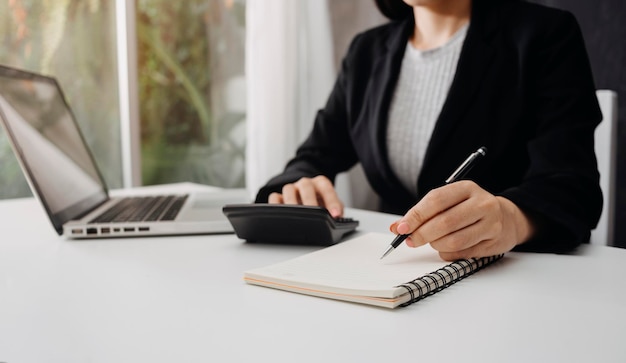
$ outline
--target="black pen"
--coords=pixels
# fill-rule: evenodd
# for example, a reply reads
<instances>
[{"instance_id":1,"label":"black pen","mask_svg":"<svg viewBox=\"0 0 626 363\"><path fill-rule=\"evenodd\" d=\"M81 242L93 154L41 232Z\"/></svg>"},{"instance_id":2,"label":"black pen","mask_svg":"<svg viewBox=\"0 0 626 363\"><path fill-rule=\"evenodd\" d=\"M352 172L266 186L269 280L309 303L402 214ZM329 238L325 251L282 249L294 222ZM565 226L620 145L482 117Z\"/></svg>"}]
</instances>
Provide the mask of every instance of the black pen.
<instances>
[{"instance_id":1,"label":"black pen","mask_svg":"<svg viewBox=\"0 0 626 363\"><path fill-rule=\"evenodd\" d=\"M486 147L480 147L478 150L470 155L445 181L445 184L449 184L454 182L458 180L464 176L475 164L475 163L481 156L485 156L487 151ZM401 234L396 236L389 246L380 259L382 259L392 252L396 248L410 235L408 234Z\"/></svg>"}]
</instances>

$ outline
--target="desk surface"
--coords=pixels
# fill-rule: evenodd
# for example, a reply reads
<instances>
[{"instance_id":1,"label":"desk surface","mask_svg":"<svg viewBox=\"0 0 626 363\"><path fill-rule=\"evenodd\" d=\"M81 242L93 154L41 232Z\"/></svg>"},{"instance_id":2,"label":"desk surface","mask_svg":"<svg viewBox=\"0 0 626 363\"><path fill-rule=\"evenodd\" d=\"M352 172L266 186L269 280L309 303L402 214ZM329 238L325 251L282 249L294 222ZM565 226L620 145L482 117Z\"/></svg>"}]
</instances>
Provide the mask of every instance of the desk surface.
<instances>
[{"instance_id":1,"label":"desk surface","mask_svg":"<svg viewBox=\"0 0 626 363\"><path fill-rule=\"evenodd\" d=\"M300 362L399 362L404 361L445 362L592 362L626 362L626 249L587 245L571 255L509 253L501 262L439 293L406 308L390 310L302 295L244 284L243 271L300 255L316 248L312 247L279 246L246 244L232 235L227 235L72 241L57 237L36 199L0 201L0 329L0 362L12 363L43 362ZM350 209L348 215L361 221L361 231L386 231L394 216Z\"/></svg>"}]
</instances>

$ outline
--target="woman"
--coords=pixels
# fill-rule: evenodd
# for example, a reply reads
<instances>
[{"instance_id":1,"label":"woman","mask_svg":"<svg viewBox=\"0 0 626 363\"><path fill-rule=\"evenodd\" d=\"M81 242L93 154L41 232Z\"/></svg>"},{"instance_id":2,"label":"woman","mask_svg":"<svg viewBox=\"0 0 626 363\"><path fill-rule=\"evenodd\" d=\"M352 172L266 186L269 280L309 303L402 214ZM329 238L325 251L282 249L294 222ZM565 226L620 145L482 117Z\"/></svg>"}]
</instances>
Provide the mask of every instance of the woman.
<instances>
[{"instance_id":1,"label":"woman","mask_svg":"<svg viewBox=\"0 0 626 363\"><path fill-rule=\"evenodd\" d=\"M512 249L559 252L571 249L588 240L601 212L602 201L593 143L594 130L601 118L588 58L578 24L572 15L566 12L516 0L377 0L378 8L393 21L355 36L343 63L337 81L326 105L318 114L312 131L282 174L273 178L258 193L257 202L323 205L335 216L343 215L343 207L332 185L335 176L360 162L371 185L381 198L381 211L405 215L389 228L394 233L410 235L405 243L414 247L429 243L447 260L500 254ZM443 182L466 157L482 145L490 151L473 169L466 180L442 186Z\"/></svg>"}]
</instances>

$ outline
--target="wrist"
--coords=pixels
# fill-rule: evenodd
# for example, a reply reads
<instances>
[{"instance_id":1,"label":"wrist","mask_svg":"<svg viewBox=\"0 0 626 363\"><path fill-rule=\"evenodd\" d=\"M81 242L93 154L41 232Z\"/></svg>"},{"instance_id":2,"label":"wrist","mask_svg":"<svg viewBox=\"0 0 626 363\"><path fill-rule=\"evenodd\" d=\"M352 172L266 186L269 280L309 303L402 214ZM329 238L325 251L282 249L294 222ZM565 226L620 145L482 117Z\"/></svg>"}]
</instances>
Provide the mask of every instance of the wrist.
<instances>
[{"instance_id":1,"label":"wrist","mask_svg":"<svg viewBox=\"0 0 626 363\"><path fill-rule=\"evenodd\" d=\"M529 215L521 209L514 203L508 199L503 197L497 197L506 214L506 220L510 221L509 227L513 233L513 237L515 241L515 245L519 245L527 241L532 238L535 232L535 226Z\"/></svg>"}]
</instances>

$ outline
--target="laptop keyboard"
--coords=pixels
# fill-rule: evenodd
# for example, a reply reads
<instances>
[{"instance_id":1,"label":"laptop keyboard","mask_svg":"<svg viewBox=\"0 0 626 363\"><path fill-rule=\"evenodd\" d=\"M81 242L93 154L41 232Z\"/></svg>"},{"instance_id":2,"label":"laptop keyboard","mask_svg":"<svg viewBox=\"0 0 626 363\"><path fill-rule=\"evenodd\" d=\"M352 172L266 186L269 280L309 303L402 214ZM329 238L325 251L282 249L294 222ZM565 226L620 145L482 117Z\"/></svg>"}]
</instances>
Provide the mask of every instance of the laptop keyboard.
<instances>
[{"instance_id":1,"label":"laptop keyboard","mask_svg":"<svg viewBox=\"0 0 626 363\"><path fill-rule=\"evenodd\" d=\"M175 219L188 196L189 195L169 195L165 196L130 197L124 198L88 223L117 223L128 222L151 221L170 221Z\"/></svg>"}]
</instances>

